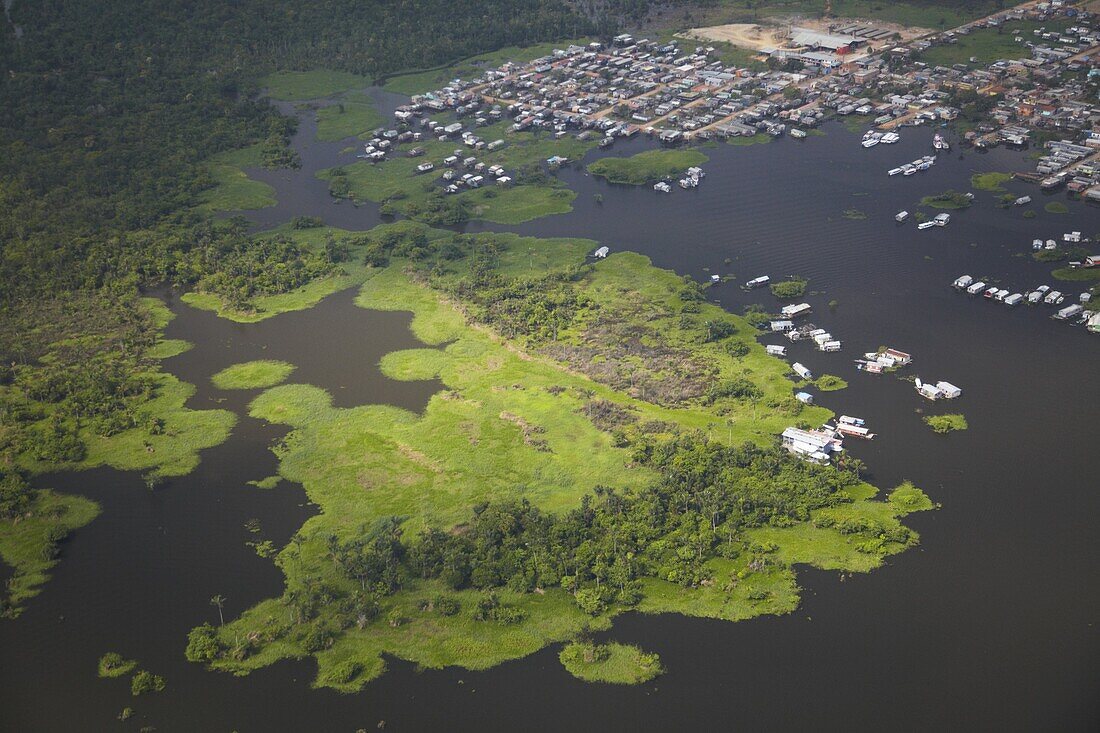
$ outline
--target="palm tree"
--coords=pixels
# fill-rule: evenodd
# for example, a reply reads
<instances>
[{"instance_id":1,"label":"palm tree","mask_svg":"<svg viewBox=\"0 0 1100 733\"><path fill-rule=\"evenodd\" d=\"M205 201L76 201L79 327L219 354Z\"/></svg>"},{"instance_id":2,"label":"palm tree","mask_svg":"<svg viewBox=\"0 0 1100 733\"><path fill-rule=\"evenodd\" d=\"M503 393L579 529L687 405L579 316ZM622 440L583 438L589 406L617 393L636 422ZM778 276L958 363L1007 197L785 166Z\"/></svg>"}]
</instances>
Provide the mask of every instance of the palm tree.
<instances>
[{"instance_id":1,"label":"palm tree","mask_svg":"<svg viewBox=\"0 0 1100 733\"><path fill-rule=\"evenodd\" d=\"M226 598L219 594L214 596L210 600L210 604L218 608L220 626L224 626L223 608Z\"/></svg>"}]
</instances>

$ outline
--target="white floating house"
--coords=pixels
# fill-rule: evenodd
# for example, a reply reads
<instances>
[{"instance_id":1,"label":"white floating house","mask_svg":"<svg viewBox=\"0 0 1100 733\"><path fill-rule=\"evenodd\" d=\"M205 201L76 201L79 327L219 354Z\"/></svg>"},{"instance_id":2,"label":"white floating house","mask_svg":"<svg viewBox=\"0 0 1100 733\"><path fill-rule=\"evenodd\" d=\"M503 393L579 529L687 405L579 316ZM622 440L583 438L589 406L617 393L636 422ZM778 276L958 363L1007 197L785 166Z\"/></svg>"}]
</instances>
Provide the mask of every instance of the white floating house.
<instances>
[{"instance_id":1,"label":"white floating house","mask_svg":"<svg viewBox=\"0 0 1100 733\"><path fill-rule=\"evenodd\" d=\"M783 447L793 454L815 463L827 464L831 459L832 455L843 451L843 444L841 440L832 435L819 431L801 429L793 427L789 427L783 431L781 437Z\"/></svg>"},{"instance_id":2,"label":"white floating house","mask_svg":"<svg viewBox=\"0 0 1100 733\"><path fill-rule=\"evenodd\" d=\"M802 379L811 380L813 377L812 372L801 363L795 362L792 366L793 371Z\"/></svg>"},{"instance_id":3,"label":"white floating house","mask_svg":"<svg viewBox=\"0 0 1100 733\"><path fill-rule=\"evenodd\" d=\"M938 381L935 387L941 391L943 398L952 399L961 397L962 391L959 387L945 381Z\"/></svg>"},{"instance_id":4,"label":"white floating house","mask_svg":"<svg viewBox=\"0 0 1100 733\"><path fill-rule=\"evenodd\" d=\"M788 305L781 308L781 315L788 319L808 315L812 310L811 306L806 303L801 303L799 304Z\"/></svg>"},{"instance_id":5,"label":"white floating house","mask_svg":"<svg viewBox=\"0 0 1100 733\"><path fill-rule=\"evenodd\" d=\"M787 332L793 329L794 326L792 321L788 320L778 320L776 321L771 321L769 325L772 332Z\"/></svg>"},{"instance_id":6,"label":"white floating house","mask_svg":"<svg viewBox=\"0 0 1100 733\"><path fill-rule=\"evenodd\" d=\"M609 253L609 248L606 246L601 246L593 253L593 257L600 259L607 257Z\"/></svg>"},{"instance_id":7,"label":"white floating house","mask_svg":"<svg viewBox=\"0 0 1100 733\"><path fill-rule=\"evenodd\" d=\"M770 276L765 275L754 278L745 283L745 287L750 289L762 287L770 282Z\"/></svg>"},{"instance_id":8,"label":"white floating house","mask_svg":"<svg viewBox=\"0 0 1100 733\"><path fill-rule=\"evenodd\" d=\"M766 345L766 353L770 355L777 356L786 356L786 347L779 345Z\"/></svg>"}]
</instances>

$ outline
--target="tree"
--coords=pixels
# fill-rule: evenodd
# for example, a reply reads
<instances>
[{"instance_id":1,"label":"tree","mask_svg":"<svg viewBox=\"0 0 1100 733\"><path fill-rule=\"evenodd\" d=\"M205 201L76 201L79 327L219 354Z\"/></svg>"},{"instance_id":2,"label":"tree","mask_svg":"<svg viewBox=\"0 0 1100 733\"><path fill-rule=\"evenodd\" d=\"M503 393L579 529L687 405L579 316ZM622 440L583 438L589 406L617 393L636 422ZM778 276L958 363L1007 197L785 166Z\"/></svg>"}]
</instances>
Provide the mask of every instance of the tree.
<instances>
[{"instance_id":1,"label":"tree","mask_svg":"<svg viewBox=\"0 0 1100 733\"><path fill-rule=\"evenodd\" d=\"M210 600L210 604L218 608L219 619L220 625L224 625L223 609L226 599L221 594L213 596Z\"/></svg>"}]
</instances>

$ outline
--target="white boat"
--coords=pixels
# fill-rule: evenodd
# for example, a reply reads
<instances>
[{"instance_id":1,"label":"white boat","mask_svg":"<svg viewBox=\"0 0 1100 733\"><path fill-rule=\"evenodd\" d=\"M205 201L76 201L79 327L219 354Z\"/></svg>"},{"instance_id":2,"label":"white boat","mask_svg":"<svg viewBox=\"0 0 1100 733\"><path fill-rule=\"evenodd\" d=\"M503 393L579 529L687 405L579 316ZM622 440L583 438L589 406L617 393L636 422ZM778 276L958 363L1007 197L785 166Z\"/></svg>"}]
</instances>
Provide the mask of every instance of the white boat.
<instances>
[{"instance_id":1,"label":"white boat","mask_svg":"<svg viewBox=\"0 0 1100 733\"><path fill-rule=\"evenodd\" d=\"M998 291L999 293L999 289L994 285L989 287L983 294L985 298L993 298Z\"/></svg>"},{"instance_id":2,"label":"white boat","mask_svg":"<svg viewBox=\"0 0 1100 733\"><path fill-rule=\"evenodd\" d=\"M1043 244L1044 244L1042 239L1033 239L1032 246L1033 250L1039 250L1043 249Z\"/></svg>"},{"instance_id":3,"label":"white boat","mask_svg":"<svg viewBox=\"0 0 1100 733\"><path fill-rule=\"evenodd\" d=\"M976 295L988 286L982 281L976 281L966 288L966 292L971 295Z\"/></svg>"},{"instance_id":4,"label":"white boat","mask_svg":"<svg viewBox=\"0 0 1100 733\"><path fill-rule=\"evenodd\" d=\"M786 356L786 347L779 345L766 345L766 353L770 355L777 356Z\"/></svg>"},{"instance_id":5,"label":"white boat","mask_svg":"<svg viewBox=\"0 0 1100 733\"><path fill-rule=\"evenodd\" d=\"M887 144L892 144L898 142L901 136L894 132L888 132L883 134L881 138L881 142Z\"/></svg>"},{"instance_id":6,"label":"white boat","mask_svg":"<svg viewBox=\"0 0 1100 733\"><path fill-rule=\"evenodd\" d=\"M1014 293L1005 298L1003 302L1009 306L1015 306L1022 302L1024 296L1019 293Z\"/></svg>"},{"instance_id":7,"label":"white boat","mask_svg":"<svg viewBox=\"0 0 1100 733\"><path fill-rule=\"evenodd\" d=\"M1053 250L1057 248L1057 244L1055 240L1051 239L1048 239L1045 244L1045 249L1049 250Z\"/></svg>"},{"instance_id":8,"label":"white boat","mask_svg":"<svg viewBox=\"0 0 1100 733\"><path fill-rule=\"evenodd\" d=\"M869 440L874 438L875 434L870 432L867 428L857 425L846 423L839 423L836 429L836 432L846 437L855 437Z\"/></svg>"},{"instance_id":9,"label":"white boat","mask_svg":"<svg viewBox=\"0 0 1100 733\"><path fill-rule=\"evenodd\" d=\"M1057 305L1064 301L1064 296L1060 291L1052 290L1045 297L1043 303L1051 305Z\"/></svg>"},{"instance_id":10,"label":"white boat","mask_svg":"<svg viewBox=\"0 0 1100 733\"><path fill-rule=\"evenodd\" d=\"M902 172L904 176L911 176L917 172L917 168L912 164L906 164L902 166Z\"/></svg>"},{"instance_id":11,"label":"white boat","mask_svg":"<svg viewBox=\"0 0 1100 733\"><path fill-rule=\"evenodd\" d=\"M792 369L797 375L803 379L809 380L813 378L812 372L810 370L800 363L797 362L792 365Z\"/></svg>"},{"instance_id":12,"label":"white boat","mask_svg":"<svg viewBox=\"0 0 1100 733\"><path fill-rule=\"evenodd\" d=\"M861 144L864 148L868 148L872 147L876 145L880 142L879 138L868 138L863 140Z\"/></svg>"},{"instance_id":13,"label":"white boat","mask_svg":"<svg viewBox=\"0 0 1100 733\"><path fill-rule=\"evenodd\" d=\"M745 287L750 289L762 287L770 282L770 276L766 275L754 278L745 283Z\"/></svg>"},{"instance_id":14,"label":"white boat","mask_svg":"<svg viewBox=\"0 0 1100 733\"><path fill-rule=\"evenodd\" d=\"M895 215L895 220L900 223L908 219L909 215L908 211L903 210L899 212L899 213Z\"/></svg>"},{"instance_id":15,"label":"white boat","mask_svg":"<svg viewBox=\"0 0 1100 733\"><path fill-rule=\"evenodd\" d=\"M963 275L957 279L953 282L954 287L962 289L967 287L974 282L972 277L968 275Z\"/></svg>"},{"instance_id":16,"label":"white boat","mask_svg":"<svg viewBox=\"0 0 1100 733\"><path fill-rule=\"evenodd\" d=\"M1027 294L1027 299L1028 303L1032 304L1036 304L1040 302L1043 296L1042 291L1036 290Z\"/></svg>"},{"instance_id":17,"label":"white boat","mask_svg":"<svg viewBox=\"0 0 1100 733\"><path fill-rule=\"evenodd\" d=\"M792 128L788 134L792 137L796 139L802 139L806 137L807 133L803 130L796 128Z\"/></svg>"},{"instance_id":18,"label":"white boat","mask_svg":"<svg viewBox=\"0 0 1100 733\"><path fill-rule=\"evenodd\" d=\"M917 229L923 230L937 226L936 221L928 221L922 222L917 225Z\"/></svg>"},{"instance_id":19,"label":"white boat","mask_svg":"<svg viewBox=\"0 0 1100 733\"><path fill-rule=\"evenodd\" d=\"M934 222L936 226L946 226L950 221L950 214L946 213L940 213L935 216L932 221Z\"/></svg>"},{"instance_id":20,"label":"white boat","mask_svg":"<svg viewBox=\"0 0 1100 733\"><path fill-rule=\"evenodd\" d=\"M1006 297L1010 294L1010 291L1006 289L1000 289L994 294L994 298L999 301L1004 301Z\"/></svg>"},{"instance_id":21,"label":"white boat","mask_svg":"<svg viewBox=\"0 0 1100 733\"><path fill-rule=\"evenodd\" d=\"M871 362L856 360L857 369L875 374L881 374L883 371L883 367L875 362Z\"/></svg>"},{"instance_id":22,"label":"white boat","mask_svg":"<svg viewBox=\"0 0 1100 733\"><path fill-rule=\"evenodd\" d=\"M670 193L672 189L670 185L666 182L657 182L653 187L655 191L665 193Z\"/></svg>"},{"instance_id":23,"label":"white boat","mask_svg":"<svg viewBox=\"0 0 1100 733\"><path fill-rule=\"evenodd\" d=\"M1074 317L1082 313L1084 310L1083 306L1079 304L1073 304L1058 311L1053 317L1059 320L1066 320Z\"/></svg>"},{"instance_id":24,"label":"white boat","mask_svg":"<svg viewBox=\"0 0 1100 733\"><path fill-rule=\"evenodd\" d=\"M888 170L888 175L893 176L897 175L903 172L903 168L899 167Z\"/></svg>"},{"instance_id":25,"label":"white boat","mask_svg":"<svg viewBox=\"0 0 1100 733\"><path fill-rule=\"evenodd\" d=\"M948 150L950 147L949 143L938 133L936 133L933 138L932 144L935 149L940 150Z\"/></svg>"}]
</instances>

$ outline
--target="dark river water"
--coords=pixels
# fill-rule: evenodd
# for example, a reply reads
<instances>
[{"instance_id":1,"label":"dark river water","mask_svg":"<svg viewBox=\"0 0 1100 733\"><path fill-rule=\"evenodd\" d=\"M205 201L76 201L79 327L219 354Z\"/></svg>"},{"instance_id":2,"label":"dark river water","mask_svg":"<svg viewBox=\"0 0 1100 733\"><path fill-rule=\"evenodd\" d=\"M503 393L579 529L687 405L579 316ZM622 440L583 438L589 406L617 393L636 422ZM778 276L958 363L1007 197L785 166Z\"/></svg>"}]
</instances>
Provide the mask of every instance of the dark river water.
<instances>
[{"instance_id":1,"label":"dark river water","mask_svg":"<svg viewBox=\"0 0 1100 733\"><path fill-rule=\"evenodd\" d=\"M893 214L947 188L966 190L972 171L1027 169L1026 153L998 150L982 155L953 151L923 175L887 178L886 169L929 152L930 130L904 129L902 143L865 150L839 125L823 136L747 147L711 146L703 186L663 197L647 187L614 187L569 167L559 174L578 193L573 212L514 227L468 226L543 236L581 236L650 255L655 263L695 277L735 272L737 279L795 274L809 278L815 322L844 341L844 352L823 355L802 344L790 347L790 358L849 380L849 389L816 395L827 408L865 417L879 439L847 442L882 488L910 479L944 507L906 520L923 535L921 545L870 574L851 577L800 568L803 603L794 614L733 624L673 616L621 616L607 636L658 652L669 672L649 685L623 688L578 682L559 666L556 647L485 672L424 671L394 659L387 674L353 696L311 689L312 662L283 662L241 679L205 670L182 657L188 629L217 617L209 597L223 594L228 617L281 591L281 573L244 543L267 538L280 547L315 510L296 484L263 491L246 483L276 473L269 447L285 430L246 417L251 393L212 389L208 377L229 364L257 358L286 359L299 367L290 380L322 386L340 406L382 401L419 411L439 384L387 381L376 368L383 353L416 345L406 315L357 309L351 291L334 295L313 309L243 326L176 304L167 336L195 342L197 348L165 362L166 368L199 388L190 405L231 409L240 419L229 442L204 452L198 470L151 492L137 475L107 469L42 477L39 484L96 499L104 512L69 541L51 580L18 620L0 622L0 729L14 731L116 730L119 710L132 704L136 723L167 731L353 731L386 722L386 730L827 730L1092 731L1100 729L1100 605L1096 431L1100 418L1100 338L1049 318L1053 308L1014 308L958 294L948 284L963 273L992 279L1017 292L1051 280L1049 268L1026 257L1032 238L1057 238L1071 229L1100 234L1100 210L1069 200L1070 215L1046 214L1038 190L1010 182L1010 190L1037 198L1037 219L997 208L987 192L946 227L923 231L894 223ZM300 172L255 172L276 187L280 206L249 214L261 227L309 213L341 227L364 229L378 223L377 207L333 204L312 171L353 160L346 143L315 143L308 118L296 138L305 164ZM960 385L963 397L946 405L923 402L905 380L856 372L852 358L885 343L915 354L910 374ZM167 679L166 692L131 699L127 680L97 680L95 660L110 649L132 657ZM922 412L963 411L971 424L967 432L938 437L919 420ZM767 292L745 293L731 284L708 291L733 311L753 301L775 307ZM648 143L633 140L610 154L642 150ZM844 219L847 208L865 212L865 220ZM402 100L377 93L384 109Z\"/></svg>"}]
</instances>

